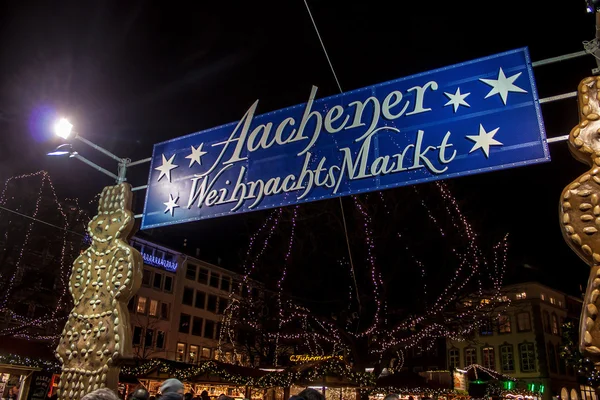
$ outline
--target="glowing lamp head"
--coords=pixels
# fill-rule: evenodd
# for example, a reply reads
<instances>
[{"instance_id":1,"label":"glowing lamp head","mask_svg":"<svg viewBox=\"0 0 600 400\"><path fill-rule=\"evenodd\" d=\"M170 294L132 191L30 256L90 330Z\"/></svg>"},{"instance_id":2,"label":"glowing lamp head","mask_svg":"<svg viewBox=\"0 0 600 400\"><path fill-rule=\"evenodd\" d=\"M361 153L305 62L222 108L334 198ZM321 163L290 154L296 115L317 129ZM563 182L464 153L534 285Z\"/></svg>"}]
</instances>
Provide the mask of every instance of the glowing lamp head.
<instances>
[{"instance_id":1,"label":"glowing lamp head","mask_svg":"<svg viewBox=\"0 0 600 400\"><path fill-rule=\"evenodd\" d=\"M54 127L55 134L60 137L64 139L67 139L70 135L71 134L73 125L66 119L65 118L61 118L61 119L57 121Z\"/></svg>"}]
</instances>

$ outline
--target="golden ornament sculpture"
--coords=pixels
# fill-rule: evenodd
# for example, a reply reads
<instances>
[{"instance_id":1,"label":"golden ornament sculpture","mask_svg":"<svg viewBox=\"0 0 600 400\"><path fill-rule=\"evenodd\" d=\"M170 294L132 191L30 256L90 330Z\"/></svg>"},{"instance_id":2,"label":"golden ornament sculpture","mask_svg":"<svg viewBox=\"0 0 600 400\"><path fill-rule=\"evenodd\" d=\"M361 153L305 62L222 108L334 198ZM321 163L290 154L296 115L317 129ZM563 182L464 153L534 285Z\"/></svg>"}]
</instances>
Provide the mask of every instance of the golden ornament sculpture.
<instances>
[{"instance_id":1,"label":"golden ornament sculpture","mask_svg":"<svg viewBox=\"0 0 600 400\"><path fill-rule=\"evenodd\" d=\"M569 137L569 148L576 159L589 165L590 169L566 187L561 194L560 209L563 237L574 252L591 267L590 275L585 295L580 324L580 349L583 353L596 359L600 359L600 321L598 315L600 288L600 137L600 93L599 89L600 77L587 77L578 85L579 124L571 130Z\"/></svg>"},{"instance_id":2,"label":"golden ornament sculpture","mask_svg":"<svg viewBox=\"0 0 600 400\"><path fill-rule=\"evenodd\" d=\"M74 301L74 306L65 325L56 355L62 366L59 388L59 400L78 399L95 389L107 387L116 391L120 368L114 365L118 358L131 356L131 329L127 304L141 286L143 261L141 254L129 245L127 240L132 233L134 225L134 218L131 208L132 197L131 186L125 182L117 185L104 188L99 201L98 214L88 223L88 230L91 240L91 246L80 255L74 262L69 284L69 289Z\"/></svg>"}]
</instances>

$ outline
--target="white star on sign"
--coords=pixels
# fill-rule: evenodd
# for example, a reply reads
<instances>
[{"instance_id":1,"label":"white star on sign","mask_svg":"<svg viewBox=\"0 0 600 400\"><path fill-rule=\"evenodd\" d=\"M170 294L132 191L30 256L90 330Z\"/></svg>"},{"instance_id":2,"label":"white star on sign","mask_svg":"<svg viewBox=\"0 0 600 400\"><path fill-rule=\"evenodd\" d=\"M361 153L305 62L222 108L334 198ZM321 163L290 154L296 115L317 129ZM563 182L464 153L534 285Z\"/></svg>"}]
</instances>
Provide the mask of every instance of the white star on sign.
<instances>
[{"instance_id":1,"label":"white star on sign","mask_svg":"<svg viewBox=\"0 0 600 400\"><path fill-rule=\"evenodd\" d=\"M178 165L176 165L172 164L172 163L174 159L175 155L174 155L167 161L163 153L162 158L162 160L163 164L155 169L160 171L160 174L157 180L158 181L160 181L163 176L167 176L169 182L171 182L171 170L178 167Z\"/></svg>"},{"instance_id":2,"label":"white star on sign","mask_svg":"<svg viewBox=\"0 0 600 400\"><path fill-rule=\"evenodd\" d=\"M190 161L189 168L190 166L191 168L195 161L197 164L202 165L201 158L204 155L208 153L202 150L203 144L202 142L198 148L194 148L194 146L191 146L191 149L192 153L184 158L189 159L190 159Z\"/></svg>"},{"instance_id":3,"label":"white star on sign","mask_svg":"<svg viewBox=\"0 0 600 400\"><path fill-rule=\"evenodd\" d=\"M180 207L177 203L179 197L178 195L175 199L170 193L169 196L169 201L164 203L163 203L166 207L164 213L170 212L172 217L173 215L174 217L174 209Z\"/></svg>"},{"instance_id":4,"label":"white star on sign","mask_svg":"<svg viewBox=\"0 0 600 400\"><path fill-rule=\"evenodd\" d=\"M455 94L444 92L445 95L450 99L444 106L452 105L454 109L455 114L458 109L460 105L462 105L467 107L471 107L470 106L465 100L466 97L470 95L470 93L466 93L462 94L460 92L460 88L457 88Z\"/></svg>"},{"instance_id":5,"label":"white star on sign","mask_svg":"<svg viewBox=\"0 0 600 400\"><path fill-rule=\"evenodd\" d=\"M497 128L487 133L480 123L479 131L479 135L467 135L466 138L470 140L475 142L474 146L469 152L469 154L478 149L481 148L487 158L489 158L489 152L490 146L501 145L504 144L494 139L494 136L500 128Z\"/></svg>"},{"instance_id":6,"label":"white star on sign","mask_svg":"<svg viewBox=\"0 0 600 400\"><path fill-rule=\"evenodd\" d=\"M511 92L523 93L527 93L527 91L515 85L514 82L523 72L520 72L507 78L503 71L501 67L499 70L498 79L488 79L480 78L479 80L492 87L492 90L484 97L487 98L495 94L499 94L503 101L504 105L506 105L508 93Z\"/></svg>"}]
</instances>

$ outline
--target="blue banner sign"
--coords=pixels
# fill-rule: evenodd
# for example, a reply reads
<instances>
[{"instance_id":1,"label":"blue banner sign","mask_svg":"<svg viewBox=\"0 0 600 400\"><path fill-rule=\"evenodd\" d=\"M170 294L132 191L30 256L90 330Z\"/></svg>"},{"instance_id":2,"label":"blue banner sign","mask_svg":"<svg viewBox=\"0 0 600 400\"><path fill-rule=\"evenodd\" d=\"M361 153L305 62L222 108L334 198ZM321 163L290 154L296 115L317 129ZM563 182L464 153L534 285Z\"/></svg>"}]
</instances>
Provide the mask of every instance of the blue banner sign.
<instances>
[{"instance_id":1,"label":"blue banner sign","mask_svg":"<svg viewBox=\"0 0 600 400\"><path fill-rule=\"evenodd\" d=\"M316 100L318 88L312 87L307 103L260 115L258 100L251 105L239 121L167 141L154 146L142 227L149 228L396 187L548 161L550 159L528 50L523 48Z\"/></svg>"}]
</instances>

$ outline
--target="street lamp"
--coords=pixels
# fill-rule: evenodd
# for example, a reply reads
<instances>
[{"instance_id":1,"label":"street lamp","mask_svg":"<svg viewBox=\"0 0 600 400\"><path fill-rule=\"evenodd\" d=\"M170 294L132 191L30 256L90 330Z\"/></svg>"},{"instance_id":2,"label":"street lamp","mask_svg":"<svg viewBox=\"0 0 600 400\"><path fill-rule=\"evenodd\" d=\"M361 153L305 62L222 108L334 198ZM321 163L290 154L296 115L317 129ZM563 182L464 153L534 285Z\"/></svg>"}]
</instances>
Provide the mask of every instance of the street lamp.
<instances>
[{"instance_id":1,"label":"street lamp","mask_svg":"<svg viewBox=\"0 0 600 400\"><path fill-rule=\"evenodd\" d=\"M126 181L126 175L127 167L144 163L149 162L151 158L144 159L133 162L128 158L123 158L119 157L107 150L84 138L72 130L73 126L67 119L61 118L54 124L54 131L56 135L64 139L68 139L74 133L74 138L117 161L118 165L118 174L115 174L100 166L88 159L78 154L73 148L71 144L63 144L59 146L53 151L46 154L50 156L67 156L78 159L96 170L105 174L116 180L117 184Z\"/></svg>"}]
</instances>

